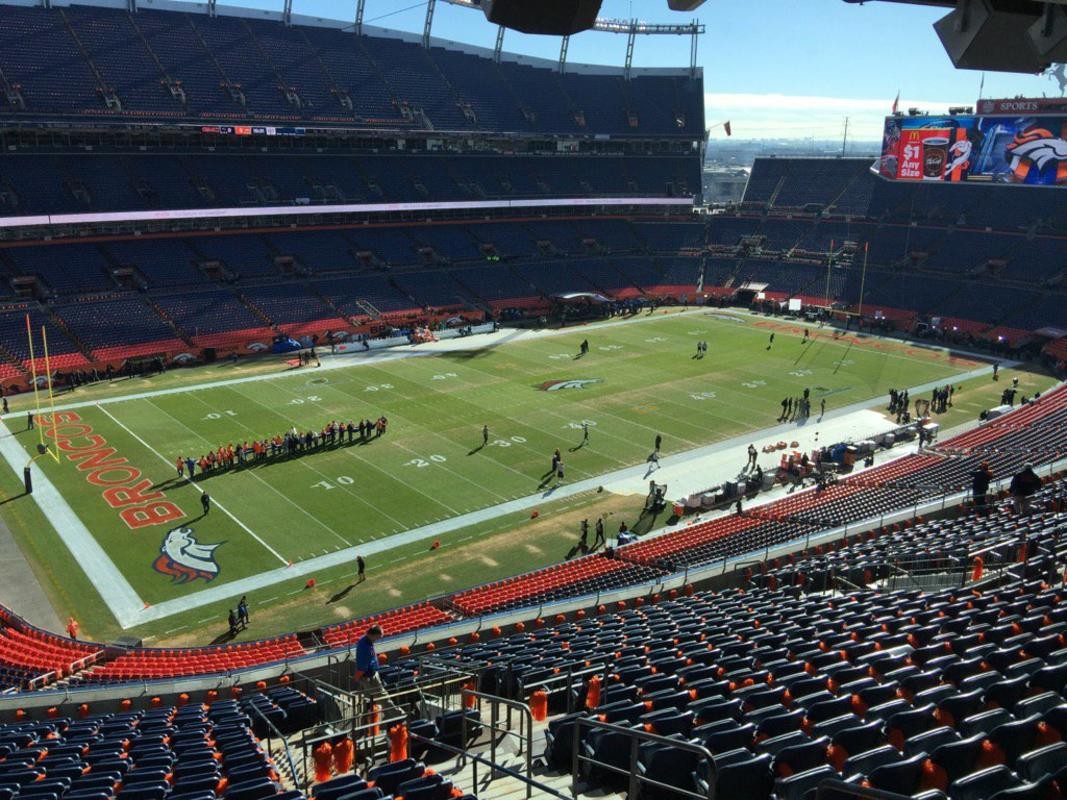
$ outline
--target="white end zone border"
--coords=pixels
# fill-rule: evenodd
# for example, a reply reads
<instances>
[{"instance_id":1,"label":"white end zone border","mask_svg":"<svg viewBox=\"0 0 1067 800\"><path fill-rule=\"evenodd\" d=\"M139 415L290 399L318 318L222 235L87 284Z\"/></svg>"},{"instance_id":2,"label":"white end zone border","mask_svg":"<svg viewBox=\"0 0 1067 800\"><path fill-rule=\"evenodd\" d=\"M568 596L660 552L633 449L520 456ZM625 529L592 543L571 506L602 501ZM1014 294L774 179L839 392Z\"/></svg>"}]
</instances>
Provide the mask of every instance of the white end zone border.
<instances>
[{"instance_id":1,"label":"white end zone border","mask_svg":"<svg viewBox=\"0 0 1067 800\"><path fill-rule=\"evenodd\" d=\"M138 623L144 608L144 602L43 471L37 469L33 476L33 499L71 553L75 557L121 627L128 628ZM0 421L0 452L18 478L22 480L22 471L29 459L28 454L5 424Z\"/></svg>"}]
</instances>

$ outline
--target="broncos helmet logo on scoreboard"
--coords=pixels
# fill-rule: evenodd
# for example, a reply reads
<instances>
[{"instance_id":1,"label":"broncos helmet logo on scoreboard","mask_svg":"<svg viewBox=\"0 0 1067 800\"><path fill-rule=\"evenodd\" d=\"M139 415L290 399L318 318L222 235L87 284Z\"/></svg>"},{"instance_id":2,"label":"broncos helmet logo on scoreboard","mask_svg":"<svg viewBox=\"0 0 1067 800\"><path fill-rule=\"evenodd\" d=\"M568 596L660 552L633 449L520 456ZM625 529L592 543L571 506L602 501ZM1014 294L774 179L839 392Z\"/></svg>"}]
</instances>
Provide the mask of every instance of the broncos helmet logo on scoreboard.
<instances>
[{"instance_id":1,"label":"broncos helmet logo on scoreboard","mask_svg":"<svg viewBox=\"0 0 1067 800\"><path fill-rule=\"evenodd\" d=\"M1063 183L1062 175L1067 169L1067 141L1044 128L1030 128L1017 134L1011 143L1005 147L1005 156L1017 181L1032 183ZM1047 172L1050 168L1055 171L1050 177Z\"/></svg>"}]
</instances>

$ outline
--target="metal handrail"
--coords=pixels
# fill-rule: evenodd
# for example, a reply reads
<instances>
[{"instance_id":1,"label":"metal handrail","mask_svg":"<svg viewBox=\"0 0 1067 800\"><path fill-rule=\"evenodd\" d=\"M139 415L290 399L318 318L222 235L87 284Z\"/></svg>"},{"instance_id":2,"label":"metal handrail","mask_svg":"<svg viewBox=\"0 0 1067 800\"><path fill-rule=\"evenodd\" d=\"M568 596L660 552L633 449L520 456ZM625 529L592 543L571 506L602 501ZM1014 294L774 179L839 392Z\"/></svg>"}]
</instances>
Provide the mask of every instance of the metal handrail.
<instances>
[{"instance_id":1,"label":"metal handrail","mask_svg":"<svg viewBox=\"0 0 1067 800\"><path fill-rule=\"evenodd\" d=\"M639 787L643 784L696 800L715 800L715 778L716 774L714 758L708 749L692 742L665 737L638 729L608 723L592 717L579 717L574 720L575 728L573 738L572 761L572 795L578 797L579 766L584 762L618 775L626 775L629 780L627 795L628 800L635 800L639 795ZM638 772L639 748L641 742L651 742L696 753L704 759L710 771L710 777L707 792L703 794L652 779ZM624 770L602 762L581 753L582 736L581 731L583 726L622 734L630 738L628 770Z\"/></svg>"},{"instance_id":2,"label":"metal handrail","mask_svg":"<svg viewBox=\"0 0 1067 800\"><path fill-rule=\"evenodd\" d=\"M532 777L533 719L529 706L518 701L464 688L461 693L464 712L461 718L462 742L468 742L468 718L466 712L468 698L489 702L491 709L491 721L488 726L482 720L479 724L490 731L490 761L496 763L497 733L517 736L520 746L520 753L525 753L525 770L528 777ZM515 734L511 727L511 710L519 712L521 725L519 734ZM508 708L506 727L499 727L499 706ZM527 799L531 798L532 786L527 782Z\"/></svg>"},{"instance_id":3,"label":"metal handrail","mask_svg":"<svg viewBox=\"0 0 1067 800\"><path fill-rule=\"evenodd\" d=\"M468 758L473 762L472 769L472 779L475 784L471 791L477 791L477 772L476 765L481 764L487 766L492 770L518 780L527 786L527 796L530 797L533 788L546 795L550 795L561 800L573 800L573 798L558 791L540 782L524 776L515 771L497 764L481 756L470 753L464 750L415 733L409 733L410 741L418 741L456 756Z\"/></svg>"},{"instance_id":4,"label":"metal handrail","mask_svg":"<svg viewBox=\"0 0 1067 800\"><path fill-rule=\"evenodd\" d=\"M285 737L278 729L262 712L255 704L249 704L250 709L266 724L268 735L268 751L273 758L271 751L271 742L272 736L281 742L283 755L289 768L291 777L295 788L299 787L301 783L306 783L306 781L301 781L296 770L293 759Z\"/></svg>"},{"instance_id":5,"label":"metal handrail","mask_svg":"<svg viewBox=\"0 0 1067 800\"><path fill-rule=\"evenodd\" d=\"M542 689L551 694L556 692L561 687L567 690L566 694L567 700L567 714L575 710L574 704L575 698L569 689L574 683L575 678L584 678L600 675L606 678L609 671L609 663L601 661L594 661L576 669L573 663L569 664L565 670L535 682L535 690ZM529 695L525 700L529 701Z\"/></svg>"}]
</instances>

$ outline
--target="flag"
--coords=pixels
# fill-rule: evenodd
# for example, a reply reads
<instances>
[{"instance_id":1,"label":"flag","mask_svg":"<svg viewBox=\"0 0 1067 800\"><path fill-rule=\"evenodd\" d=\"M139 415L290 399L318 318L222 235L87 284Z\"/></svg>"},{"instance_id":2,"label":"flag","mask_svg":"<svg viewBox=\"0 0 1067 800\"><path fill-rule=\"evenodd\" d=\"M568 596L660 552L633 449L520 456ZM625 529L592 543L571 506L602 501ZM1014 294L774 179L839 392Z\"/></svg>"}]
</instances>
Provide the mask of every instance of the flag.
<instances>
[{"instance_id":1,"label":"flag","mask_svg":"<svg viewBox=\"0 0 1067 800\"><path fill-rule=\"evenodd\" d=\"M983 72L981 76L978 97L979 100L981 100L983 96L984 90L985 72Z\"/></svg>"},{"instance_id":2,"label":"flag","mask_svg":"<svg viewBox=\"0 0 1067 800\"><path fill-rule=\"evenodd\" d=\"M898 113L899 104L900 96L900 92L899 89L892 106L892 114L895 115Z\"/></svg>"},{"instance_id":3,"label":"flag","mask_svg":"<svg viewBox=\"0 0 1067 800\"><path fill-rule=\"evenodd\" d=\"M726 121L723 126L725 132L728 137L732 136L731 121Z\"/></svg>"}]
</instances>

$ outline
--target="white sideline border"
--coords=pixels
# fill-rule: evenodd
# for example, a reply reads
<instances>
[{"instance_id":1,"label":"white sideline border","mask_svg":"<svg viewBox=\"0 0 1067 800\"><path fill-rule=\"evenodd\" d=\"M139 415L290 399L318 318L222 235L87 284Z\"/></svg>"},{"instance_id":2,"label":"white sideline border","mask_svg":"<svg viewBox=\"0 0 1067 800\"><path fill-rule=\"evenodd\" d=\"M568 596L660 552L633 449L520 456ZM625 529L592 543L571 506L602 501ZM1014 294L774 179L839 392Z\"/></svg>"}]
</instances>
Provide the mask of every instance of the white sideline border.
<instances>
[{"instance_id":1,"label":"white sideline border","mask_svg":"<svg viewBox=\"0 0 1067 800\"><path fill-rule=\"evenodd\" d=\"M78 562L120 625L124 628L134 625L145 603L47 476L41 469L33 473L33 499L68 549ZM21 481L23 468L28 462L29 456L5 423L0 422L0 453Z\"/></svg>"},{"instance_id":2,"label":"white sideline border","mask_svg":"<svg viewBox=\"0 0 1067 800\"><path fill-rule=\"evenodd\" d=\"M354 562L356 555L375 555L398 547L436 538L455 530L593 490L602 485L642 476L648 465L641 463L560 487L546 493L540 492L330 553L208 588L156 604L146 604L47 477L39 469L34 476L34 500L86 573L122 629L128 629L322 570ZM341 355L331 358L328 369L348 368L408 358L429 356L452 349L447 344L469 349L473 346L489 347L504 343L493 341L502 331L356 359ZM96 406L123 428L127 428L102 406L133 400L294 376L292 372L284 371L86 401L56 405L55 411ZM578 328L523 332L503 337L515 340L572 334L582 331L690 315L727 314L758 319L764 317L746 312L699 307L667 316L653 315L610 320ZM743 445L753 439L782 434L796 430L791 422L759 431L753 431L661 459L662 466L696 460ZM28 455L6 426L0 421L0 453L18 477ZM962 381L988 374L993 370L991 364L909 389L913 393L924 393L948 380ZM837 417L877 406L882 400L873 398L828 413L826 417ZM938 347L933 349L985 360L984 356ZM816 327L790 317L789 322L806 327ZM1015 362L1002 362L1009 369ZM240 527L249 530L231 514Z\"/></svg>"}]
</instances>

